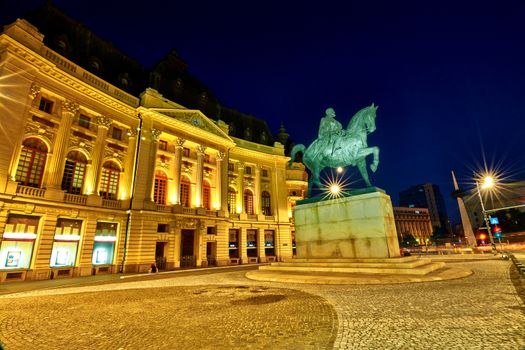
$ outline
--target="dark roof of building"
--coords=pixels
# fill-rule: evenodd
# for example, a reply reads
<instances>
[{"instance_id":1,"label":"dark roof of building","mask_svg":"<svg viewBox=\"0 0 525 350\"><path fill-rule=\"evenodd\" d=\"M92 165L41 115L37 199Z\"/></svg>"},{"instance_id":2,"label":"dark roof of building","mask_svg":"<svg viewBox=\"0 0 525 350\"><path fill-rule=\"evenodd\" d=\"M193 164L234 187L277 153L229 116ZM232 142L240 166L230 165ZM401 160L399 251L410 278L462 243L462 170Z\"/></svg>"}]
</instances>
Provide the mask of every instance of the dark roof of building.
<instances>
[{"instance_id":1,"label":"dark roof of building","mask_svg":"<svg viewBox=\"0 0 525 350\"><path fill-rule=\"evenodd\" d=\"M80 22L70 17L59 9L50 0L22 17L37 27L39 31L45 35L44 40L45 45L106 81L133 95L138 96L148 87L154 88L167 98L187 108L200 110L207 116L215 120L221 119L230 125L230 135L253 142L268 145L273 145L274 140L266 121L230 108L224 107L213 93L202 81L191 75L188 71L188 64L181 59L175 49L170 52L151 69L146 68L139 62L121 51L108 41L98 36Z\"/></svg>"}]
</instances>

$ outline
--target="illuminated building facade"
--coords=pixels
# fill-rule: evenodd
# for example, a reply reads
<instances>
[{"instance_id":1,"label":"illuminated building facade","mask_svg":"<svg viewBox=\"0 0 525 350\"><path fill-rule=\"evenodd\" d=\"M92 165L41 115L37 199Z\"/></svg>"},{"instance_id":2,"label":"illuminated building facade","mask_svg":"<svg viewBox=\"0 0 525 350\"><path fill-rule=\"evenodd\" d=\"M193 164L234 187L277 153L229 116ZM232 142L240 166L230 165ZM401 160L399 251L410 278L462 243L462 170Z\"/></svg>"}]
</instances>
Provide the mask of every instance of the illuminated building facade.
<instances>
[{"instance_id":1,"label":"illuminated building facade","mask_svg":"<svg viewBox=\"0 0 525 350\"><path fill-rule=\"evenodd\" d=\"M220 107L206 91L193 100L182 92L179 101L186 101L192 108L174 102L183 82L172 77L173 90L165 95L160 72L169 77L168 63L173 64L173 56L148 75L152 86L162 90L147 87L135 94L139 79L132 73L118 75L116 82L111 82L94 73L105 61L89 56L89 70L64 56L71 41L64 37L54 43L65 52L60 53L50 48L37 28L24 19L6 26L0 37L0 85L2 141L0 147L0 281L55 278L119 272L146 272L154 262L162 269L239 264L275 261L293 257L291 205L303 196L307 184L300 164L288 169L284 145L273 141L265 123L253 117L235 116L236 111ZM138 76L146 76L139 66L131 65Z\"/></svg>"},{"instance_id":2,"label":"illuminated building facade","mask_svg":"<svg viewBox=\"0 0 525 350\"><path fill-rule=\"evenodd\" d=\"M393 207L396 228L398 235L399 242L404 242L406 238L410 235L421 245L426 244L429 240L432 234L432 224L428 208Z\"/></svg>"}]
</instances>

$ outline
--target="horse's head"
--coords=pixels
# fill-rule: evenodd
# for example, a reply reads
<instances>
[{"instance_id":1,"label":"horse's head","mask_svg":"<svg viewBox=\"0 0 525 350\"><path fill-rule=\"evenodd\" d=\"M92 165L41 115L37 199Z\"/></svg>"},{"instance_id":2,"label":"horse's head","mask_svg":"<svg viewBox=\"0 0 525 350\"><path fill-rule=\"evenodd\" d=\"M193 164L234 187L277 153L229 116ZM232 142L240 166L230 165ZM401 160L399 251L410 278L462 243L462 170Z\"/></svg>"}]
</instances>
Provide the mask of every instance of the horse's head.
<instances>
[{"instance_id":1,"label":"horse's head","mask_svg":"<svg viewBox=\"0 0 525 350\"><path fill-rule=\"evenodd\" d=\"M378 108L378 106L374 106L373 102L372 105L368 107L365 108L366 112L364 117L364 121L367 132L370 133L374 132L376 129L375 118L376 120L376 111Z\"/></svg>"},{"instance_id":2,"label":"horse's head","mask_svg":"<svg viewBox=\"0 0 525 350\"><path fill-rule=\"evenodd\" d=\"M355 132L360 133L364 132L369 133L374 132L376 128L375 120L376 116L376 111L378 107L373 104L364 108L357 112L354 116L350 121L346 132L355 133Z\"/></svg>"}]
</instances>

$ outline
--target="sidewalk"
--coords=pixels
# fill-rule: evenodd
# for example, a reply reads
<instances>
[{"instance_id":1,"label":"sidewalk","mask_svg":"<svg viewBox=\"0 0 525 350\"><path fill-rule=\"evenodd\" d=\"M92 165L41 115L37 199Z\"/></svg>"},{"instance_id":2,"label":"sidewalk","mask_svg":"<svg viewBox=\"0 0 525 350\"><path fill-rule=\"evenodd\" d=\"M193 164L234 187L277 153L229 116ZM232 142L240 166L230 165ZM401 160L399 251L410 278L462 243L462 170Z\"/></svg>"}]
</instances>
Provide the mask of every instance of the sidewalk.
<instances>
[{"instance_id":1,"label":"sidewalk","mask_svg":"<svg viewBox=\"0 0 525 350\"><path fill-rule=\"evenodd\" d=\"M250 264L248 265L237 265L217 267L213 267L186 269L181 269L169 271L163 271L156 273L128 273L106 274L91 276L47 280L29 281L0 283L0 295L31 291L45 289L49 289L85 285L91 284L127 281L131 279L137 279L166 278L173 275L182 274L210 273L233 270L256 268L262 264Z\"/></svg>"}]
</instances>

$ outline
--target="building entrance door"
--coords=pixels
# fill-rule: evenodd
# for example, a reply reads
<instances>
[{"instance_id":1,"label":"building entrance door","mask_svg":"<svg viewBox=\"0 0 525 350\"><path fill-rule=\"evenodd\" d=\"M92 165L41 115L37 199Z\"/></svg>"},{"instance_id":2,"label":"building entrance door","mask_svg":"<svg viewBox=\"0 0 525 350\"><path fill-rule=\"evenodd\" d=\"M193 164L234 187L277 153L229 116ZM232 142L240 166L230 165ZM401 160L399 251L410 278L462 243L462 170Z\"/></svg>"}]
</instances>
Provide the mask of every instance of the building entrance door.
<instances>
[{"instance_id":1,"label":"building entrance door","mask_svg":"<svg viewBox=\"0 0 525 350\"><path fill-rule=\"evenodd\" d=\"M194 245L194 237L195 231L191 230L183 229L181 233L181 249L180 268L187 268L196 267L196 259Z\"/></svg>"},{"instance_id":2,"label":"building entrance door","mask_svg":"<svg viewBox=\"0 0 525 350\"><path fill-rule=\"evenodd\" d=\"M165 256L165 250L166 242L157 242L156 245L155 259L156 265L159 270L165 270L166 268L166 262L167 260Z\"/></svg>"},{"instance_id":3,"label":"building entrance door","mask_svg":"<svg viewBox=\"0 0 525 350\"><path fill-rule=\"evenodd\" d=\"M216 242L207 242L207 246L206 253L208 266L216 266Z\"/></svg>"}]
</instances>

